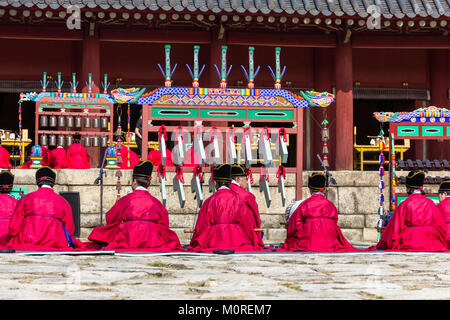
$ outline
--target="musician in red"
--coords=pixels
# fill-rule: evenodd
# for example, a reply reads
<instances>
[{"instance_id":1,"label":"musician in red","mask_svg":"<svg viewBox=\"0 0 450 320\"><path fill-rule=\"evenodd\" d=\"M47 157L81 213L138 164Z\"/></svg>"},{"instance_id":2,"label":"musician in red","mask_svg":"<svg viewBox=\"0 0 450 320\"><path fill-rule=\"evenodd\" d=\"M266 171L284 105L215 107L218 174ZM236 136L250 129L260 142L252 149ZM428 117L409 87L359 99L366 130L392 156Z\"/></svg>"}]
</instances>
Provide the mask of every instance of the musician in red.
<instances>
[{"instance_id":1,"label":"musician in red","mask_svg":"<svg viewBox=\"0 0 450 320\"><path fill-rule=\"evenodd\" d=\"M159 166L162 162L162 156L159 150L158 149L154 149L150 151L148 155L148 160L152 162L155 167L159 167ZM166 166L174 166L174 164L172 160L172 154L170 150L168 149L166 149Z\"/></svg>"},{"instance_id":2,"label":"musician in red","mask_svg":"<svg viewBox=\"0 0 450 320\"><path fill-rule=\"evenodd\" d=\"M425 175L422 171L411 171L406 178L406 186L408 198L401 203L394 212L381 236L380 240L377 245L367 249L372 250L378 249L397 251L447 251L447 245L443 215L431 199L425 197L423 190Z\"/></svg>"},{"instance_id":3,"label":"musician in red","mask_svg":"<svg viewBox=\"0 0 450 320\"><path fill-rule=\"evenodd\" d=\"M248 187L248 183L247 176L245 169L242 165L232 165L232 181L230 185L230 189L237 194L242 201L246 203L246 204L253 213L254 221L254 229L261 229L261 223L259 211L255 196L251 192L247 191ZM260 245L264 246L261 233L258 230L257 234L260 239Z\"/></svg>"},{"instance_id":4,"label":"musician in red","mask_svg":"<svg viewBox=\"0 0 450 320\"><path fill-rule=\"evenodd\" d=\"M81 139L81 135L75 135L74 138L75 143L69 146L67 150L66 162L67 168L72 169L90 169L90 157L87 152L85 148L81 145L80 141Z\"/></svg>"},{"instance_id":5,"label":"musician in red","mask_svg":"<svg viewBox=\"0 0 450 320\"><path fill-rule=\"evenodd\" d=\"M448 248L450 249L450 179L446 180L441 183L438 190L440 203L437 206L441 212L442 213L445 224L445 230Z\"/></svg>"},{"instance_id":6,"label":"musician in red","mask_svg":"<svg viewBox=\"0 0 450 320\"><path fill-rule=\"evenodd\" d=\"M328 252L341 252L360 251L355 248L347 241L337 223L338 219L338 212L334 204L326 198L326 176L322 173L313 173L308 180L308 185L311 195L308 199L302 201L289 219L289 224L285 243L280 251L305 251Z\"/></svg>"},{"instance_id":7,"label":"musician in red","mask_svg":"<svg viewBox=\"0 0 450 320\"><path fill-rule=\"evenodd\" d=\"M147 189L150 183L153 166L150 161L143 161L136 165L133 170L132 192L118 200L115 204L106 214L106 225L94 228L88 239L94 243L87 246L92 248L92 244L97 244L105 250L127 251L131 250L136 251L176 251L182 249L178 237L175 232L169 229L169 217L166 209L161 202L150 194Z\"/></svg>"},{"instance_id":8,"label":"musician in red","mask_svg":"<svg viewBox=\"0 0 450 320\"><path fill-rule=\"evenodd\" d=\"M2 146L0 144L0 168L11 169L13 168L10 162L10 155L8 151Z\"/></svg>"},{"instance_id":9,"label":"musician in red","mask_svg":"<svg viewBox=\"0 0 450 320\"><path fill-rule=\"evenodd\" d=\"M16 205L18 200L9 195L13 187L14 179L14 175L9 171L5 170L0 173L0 245L2 246L4 245L3 241L4 237L8 234L10 220L14 211Z\"/></svg>"},{"instance_id":10,"label":"musician in red","mask_svg":"<svg viewBox=\"0 0 450 320\"><path fill-rule=\"evenodd\" d=\"M72 212L70 205L63 197L54 192L53 187L55 185L56 175L54 171L48 167L41 167L36 172L36 183L39 189L26 195L20 199L16 206L10 222L7 247L20 250L70 250L81 245L80 240L70 237L74 232L74 226Z\"/></svg>"},{"instance_id":11,"label":"musician in red","mask_svg":"<svg viewBox=\"0 0 450 320\"><path fill-rule=\"evenodd\" d=\"M198 214L198 218L193 236L190 243L190 250L194 251L211 252L215 250L254 251L258 251L262 250L261 239L254 230L255 222L253 214L247 205L241 200L237 194L230 189L231 181L231 165L227 164L223 164L213 169L213 179L215 184L216 192L204 202Z\"/></svg>"},{"instance_id":12,"label":"musician in red","mask_svg":"<svg viewBox=\"0 0 450 320\"><path fill-rule=\"evenodd\" d=\"M123 144L122 144L120 152L121 154L122 161L120 165L120 169L133 169L135 165L137 165L140 161L140 160L137 154L132 150Z\"/></svg>"},{"instance_id":13,"label":"musician in red","mask_svg":"<svg viewBox=\"0 0 450 320\"><path fill-rule=\"evenodd\" d=\"M61 146L56 146L58 147L49 152L51 153L50 154L49 158L50 162L50 167L54 168L55 169L59 169L66 168L66 161L67 153L65 149Z\"/></svg>"}]
</instances>

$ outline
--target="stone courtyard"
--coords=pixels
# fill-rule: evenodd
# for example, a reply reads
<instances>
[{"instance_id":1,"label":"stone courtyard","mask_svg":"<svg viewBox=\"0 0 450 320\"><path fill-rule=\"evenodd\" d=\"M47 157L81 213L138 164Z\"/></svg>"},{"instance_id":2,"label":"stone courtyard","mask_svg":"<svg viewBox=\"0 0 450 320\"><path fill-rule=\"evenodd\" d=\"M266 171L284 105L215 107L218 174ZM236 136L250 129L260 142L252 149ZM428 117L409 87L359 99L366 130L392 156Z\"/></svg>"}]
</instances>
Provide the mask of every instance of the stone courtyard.
<instances>
[{"instance_id":1,"label":"stone courtyard","mask_svg":"<svg viewBox=\"0 0 450 320\"><path fill-rule=\"evenodd\" d=\"M110 255L90 256L5 254L0 255L0 299L101 300L137 300L146 299L192 300L225 299L229 300L330 299L368 299L372 300L385 299L450 299L450 256L446 253L337 253L329 254L319 253L204 255L197 256L185 255L166 256L162 255Z\"/></svg>"}]
</instances>

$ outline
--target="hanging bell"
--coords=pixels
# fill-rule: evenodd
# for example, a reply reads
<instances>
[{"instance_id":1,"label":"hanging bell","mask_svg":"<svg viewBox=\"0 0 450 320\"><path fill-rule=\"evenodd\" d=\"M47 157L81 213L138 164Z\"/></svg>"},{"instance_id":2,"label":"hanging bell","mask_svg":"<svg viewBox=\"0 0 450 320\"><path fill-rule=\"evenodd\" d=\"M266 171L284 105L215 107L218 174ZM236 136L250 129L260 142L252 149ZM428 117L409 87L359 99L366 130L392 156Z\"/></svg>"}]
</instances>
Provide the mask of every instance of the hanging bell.
<instances>
[{"instance_id":1,"label":"hanging bell","mask_svg":"<svg viewBox=\"0 0 450 320\"><path fill-rule=\"evenodd\" d=\"M64 127L65 125L65 117L63 116L58 116L58 127Z\"/></svg>"},{"instance_id":2,"label":"hanging bell","mask_svg":"<svg viewBox=\"0 0 450 320\"><path fill-rule=\"evenodd\" d=\"M107 143L108 141L107 136L102 136L101 139L101 147L107 147Z\"/></svg>"},{"instance_id":3,"label":"hanging bell","mask_svg":"<svg viewBox=\"0 0 450 320\"><path fill-rule=\"evenodd\" d=\"M98 147L99 145L99 138L98 136L94 136L92 139L92 146L94 147Z\"/></svg>"},{"instance_id":4,"label":"hanging bell","mask_svg":"<svg viewBox=\"0 0 450 320\"><path fill-rule=\"evenodd\" d=\"M51 115L49 118L49 126L52 127L56 127L57 125L57 119L55 115Z\"/></svg>"},{"instance_id":5,"label":"hanging bell","mask_svg":"<svg viewBox=\"0 0 450 320\"><path fill-rule=\"evenodd\" d=\"M82 126L82 118L80 116L76 116L78 117L75 117L75 119L74 123L76 128L81 128Z\"/></svg>"},{"instance_id":6,"label":"hanging bell","mask_svg":"<svg viewBox=\"0 0 450 320\"><path fill-rule=\"evenodd\" d=\"M91 119L88 117L85 118L84 127L86 128L90 128L91 126Z\"/></svg>"},{"instance_id":7,"label":"hanging bell","mask_svg":"<svg viewBox=\"0 0 450 320\"><path fill-rule=\"evenodd\" d=\"M49 146L56 146L56 135L52 134L51 136L50 134L48 141L49 139L48 143L49 141Z\"/></svg>"},{"instance_id":8,"label":"hanging bell","mask_svg":"<svg viewBox=\"0 0 450 320\"><path fill-rule=\"evenodd\" d=\"M40 126L43 127L47 127L48 125L48 117L45 115L41 115L40 120Z\"/></svg>"},{"instance_id":9,"label":"hanging bell","mask_svg":"<svg viewBox=\"0 0 450 320\"><path fill-rule=\"evenodd\" d=\"M68 128L72 128L74 125L74 120L73 116L67 116L67 126Z\"/></svg>"},{"instance_id":10,"label":"hanging bell","mask_svg":"<svg viewBox=\"0 0 450 320\"><path fill-rule=\"evenodd\" d=\"M67 135L66 138L67 146L69 146L73 144L73 136L71 135Z\"/></svg>"},{"instance_id":11,"label":"hanging bell","mask_svg":"<svg viewBox=\"0 0 450 320\"><path fill-rule=\"evenodd\" d=\"M47 146L48 144L48 140L47 135L41 135L40 138L40 145L43 146Z\"/></svg>"},{"instance_id":12,"label":"hanging bell","mask_svg":"<svg viewBox=\"0 0 450 320\"><path fill-rule=\"evenodd\" d=\"M93 128L99 128L100 126L100 122L98 118L93 118Z\"/></svg>"},{"instance_id":13,"label":"hanging bell","mask_svg":"<svg viewBox=\"0 0 450 320\"><path fill-rule=\"evenodd\" d=\"M101 128L104 129L108 128L108 118L106 117L102 117L101 120Z\"/></svg>"},{"instance_id":14,"label":"hanging bell","mask_svg":"<svg viewBox=\"0 0 450 320\"><path fill-rule=\"evenodd\" d=\"M65 144L65 139L63 135L58 135L57 141L58 139L58 146L62 146L62 148Z\"/></svg>"},{"instance_id":15,"label":"hanging bell","mask_svg":"<svg viewBox=\"0 0 450 320\"><path fill-rule=\"evenodd\" d=\"M91 140L89 136L86 136L84 139L84 146L86 147L90 147L91 145L90 140Z\"/></svg>"}]
</instances>

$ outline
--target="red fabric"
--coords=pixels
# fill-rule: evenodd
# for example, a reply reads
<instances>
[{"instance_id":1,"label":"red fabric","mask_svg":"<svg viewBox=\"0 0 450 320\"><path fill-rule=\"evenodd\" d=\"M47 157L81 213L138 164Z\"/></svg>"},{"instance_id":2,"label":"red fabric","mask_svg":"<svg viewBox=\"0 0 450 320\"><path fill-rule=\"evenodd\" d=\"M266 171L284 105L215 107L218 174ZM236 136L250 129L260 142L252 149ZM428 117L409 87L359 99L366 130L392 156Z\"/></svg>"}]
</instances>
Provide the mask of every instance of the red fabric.
<instances>
[{"instance_id":1,"label":"red fabric","mask_svg":"<svg viewBox=\"0 0 450 320\"><path fill-rule=\"evenodd\" d=\"M50 152L50 166L55 169L59 169L66 168L66 158L67 154L66 150L62 147L58 147L51 151Z\"/></svg>"},{"instance_id":2,"label":"red fabric","mask_svg":"<svg viewBox=\"0 0 450 320\"><path fill-rule=\"evenodd\" d=\"M447 197L447 198L440 202L437 206L438 208L441 212L442 213L445 225L445 231L447 242L447 248L449 248L450 250L450 197Z\"/></svg>"},{"instance_id":3,"label":"red fabric","mask_svg":"<svg viewBox=\"0 0 450 320\"><path fill-rule=\"evenodd\" d=\"M47 147L43 146L41 148L41 153L42 157L41 164L43 166L50 166L50 156L51 152ZM29 161L23 164L21 168L24 169L29 169L31 166L32 162L31 158Z\"/></svg>"},{"instance_id":4,"label":"red fabric","mask_svg":"<svg viewBox=\"0 0 450 320\"><path fill-rule=\"evenodd\" d=\"M40 250L44 251L57 250L74 250L68 247L68 243L62 226L63 224L69 234L74 234L74 226L71 208L69 204L64 198L53 191L53 189L42 187L36 191L26 195L19 200L15 208L9 227L9 239L7 247L19 250ZM77 239L73 239L78 246L81 242Z\"/></svg>"},{"instance_id":5,"label":"red fabric","mask_svg":"<svg viewBox=\"0 0 450 320\"><path fill-rule=\"evenodd\" d=\"M195 152L193 146L186 151L183 166L188 167L193 167L201 164L197 152Z\"/></svg>"},{"instance_id":6,"label":"red fabric","mask_svg":"<svg viewBox=\"0 0 450 320\"><path fill-rule=\"evenodd\" d=\"M381 236L380 240L377 245L366 249L370 251L378 249L397 251L447 251L447 246L445 233L444 220L442 214L433 201L420 194L412 194L397 207Z\"/></svg>"},{"instance_id":7,"label":"red fabric","mask_svg":"<svg viewBox=\"0 0 450 320\"><path fill-rule=\"evenodd\" d=\"M89 169L90 167L90 163L89 165L90 158L86 150L82 145L78 143L73 143L75 144L70 145L67 150L66 162L67 168L72 169Z\"/></svg>"},{"instance_id":8,"label":"red fabric","mask_svg":"<svg viewBox=\"0 0 450 320\"><path fill-rule=\"evenodd\" d=\"M9 224L16 205L18 201L18 200L14 198L8 194L0 194L0 246L2 246L6 245L3 240L7 235L9 231Z\"/></svg>"},{"instance_id":9,"label":"red fabric","mask_svg":"<svg viewBox=\"0 0 450 320\"><path fill-rule=\"evenodd\" d=\"M13 168L10 162L10 155L8 151L2 146L0 144L0 168L7 168L11 169Z\"/></svg>"},{"instance_id":10,"label":"red fabric","mask_svg":"<svg viewBox=\"0 0 450 320\"><path fill-rule=\"evenodd\" d=\"M223 188L218 190L204 202L199 212L195 230L188 249L194 251L211 252L215 250L255 251L260 251L264 249L260 244L260 238L254 230L254 217L250 209L244 202L240 200L237 194L227 188Z\"/></svg>"},{"instance_id":11,"label":"red fabric","mask_svg":"<svg viewBox=\"0 0 450 320\"><path fill-rule=\"evenodd\" d=\"M153 149L155 150L151 150L148 155L148 160L151 161L154 167L158 167L162 162L162 158L161 154L158 149ZM172 160L172 154L170 150L168 149L166 149L166 166L174 166L174 164Z\"/></svg>"},{"instance_id":12,"label":"red fabric","mask_svg":"<svg viewBox=\"0 0 450 320\"><path fill-rule=\"evenodd\" d=\"M283 246L279 251L295 251L300 250L305 251L328 252L343 252L362 251L353 247L345 238L337 224L338 218L338 212L334 204L323 195L318 194L314 194L309 198L302 202L289 219L289 223L286 240Z\"/></svg>"},{"instance_id":13,"label":"red fabric","mask_svg":"<svg viewBox=\"0 0 450 320\"><path fill-rule=\"evenodd\" d=\"M231 183L230 188L233 192L235 192L242 201L246 203L247 207L248 206L252 213L254 218L254 223L253 228L261 228L261 223L259 211L257 202L255 197L251 192L247 191L238 185L234 183ZM259 244L263 246L264 246L261 235L261 232L256 232L259 239L260 239Z\"/></svg>"},{"instance_id":14,"label":"red fabric","mask_svg":"<svg viewBox=\"0 0 450 320\"><path fill-rule=\"evenodd\" d=\"M108 243L104 250L118 249L154 251L168 251L181 250L181 244L175 232L169 229L169 220L168 213L166 209L159 200L152 196L148 191L140 190L135 191L121 198L106 214L106 225L94 228L89 236L89 241Z\"/></svg>"},{"instance_id":15,"label":"red fabric","mask_svg":"<svg viewBox=\"0 0 450 320\"><path fill-rule=\"evenodd\" d=\"M123 169L130 169L134 168L134 166L140 162L140 160L137 154L133 151L124 145L122 145L121 149L121 153L122 163L120 164L120 168ZM130 161L130 165L128 165L128 158Z\"/></svg>"}]
</instances>

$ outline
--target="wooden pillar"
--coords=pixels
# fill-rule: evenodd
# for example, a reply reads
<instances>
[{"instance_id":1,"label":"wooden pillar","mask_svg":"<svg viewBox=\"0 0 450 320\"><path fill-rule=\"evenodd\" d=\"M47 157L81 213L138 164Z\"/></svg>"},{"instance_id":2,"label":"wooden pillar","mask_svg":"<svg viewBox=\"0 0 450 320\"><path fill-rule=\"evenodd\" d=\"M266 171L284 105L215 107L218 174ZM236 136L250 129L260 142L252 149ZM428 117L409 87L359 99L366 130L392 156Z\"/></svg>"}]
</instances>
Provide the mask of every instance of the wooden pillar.
<instances>
[{"instance_id":1,"label":"wooden pillar","mask_svg":"<svg viewBox=\"0 0 450 320\"><path fill-rule=\"evenodd\" d=\"M327 121L334 126L335 114L335 105L334 103L327 108L310 108L310 135L310 161L311 167L306 169L315 170L322 170L322 167L317 156L318 153L322 158L323 145L321 137L321 127L320 125L324 119L326 113ZM325 91L330 92L332 91L332 72L329 71L333 69L333 49L325 48L314 48L314 90L321 92ZM328 160L330 167L334 167L335 161L335 145L331 142L334 135L330 135L330 139L328 142L328 147L329 151Z\"/></svg>"},{"instance_id":2,"label":"wooden pillar","mask_svg":"<svg viewBox=\"0 0 450 320\"><path fill-rule=\"evenodd\" d=\"M431 96L430 105L440 107L449 107L448 92L448 77L447 73L448 69L448 50L444 49L432 49L429 51ZM437 159L449 159L448 155L450 154L450 142L446 140L437 141L433 140L429 140L426 142L427 148L427 158L432 160Z\"/></svg>"},{"instance_id":3,"label":"wooden pillar","mask_svg":"<svg viewBox=\"0 0 450 320\"><path fill-rule=\"evenodd\" d=\"M100 43L98 35L98 29L88 27L87 29L84 29L84 35L82 43L82 55L81 70L80 87L83 88L81 92L88 92L88 88L86 84L88 80L88 74L91 73L94 84L92 91L94 93L98 93L100 92L99 88L101 87L100 81L101 77L100 72Z\"/></svg>"},{"instance_id":4,"label":"wooden pillar","mask_svg":"<svg viewBox=\"0 0 450 320\"><path fill-rule=\"evenodd\" d=\"M337 39L335 62L336 104L336 170L353 170L353 94L352 90L353 86L352 71L353 73L352 60L352 54L351 41L338 34Z\"/></svg>"},{"instance_id":5,"label":"wooden pillar","mask_svg":"<svg viewBox=\"0 0 450 320\"><path fill-rule=\"evenodd\" d=\"M86 84L89 78L89 73L92 73L92 81L94 82L91 93L99 93L100 81L100 43L98 35L98 30L96 30L93 24L89 24L83 31L83 38L81 51L82 55L81 60L81 74L79 86L79 89L82 88L81 92L86 93L88 92L88 87ZM85 147L90 157L90 164L91 168L99 167L100 156L99 147ZM91 128L90 131L100 131L100 129ZM101 148L101 153L103 154L105 148ZM93 110L94 113L97 110Z\"/></svg>"},{"instance_id":6,"label":"wooden pillar","mask_svg":"<svg viewBox=\"0 0 450 320\"><path fill-rule=\"evenodd\" d=\"M302 200L303 172L303 136L305 132L304 128L303 113L303 108L296 108L297 116L297 127L296 148L297 152L296 153L296 200Z\"/></svg>"}]
</instances>

